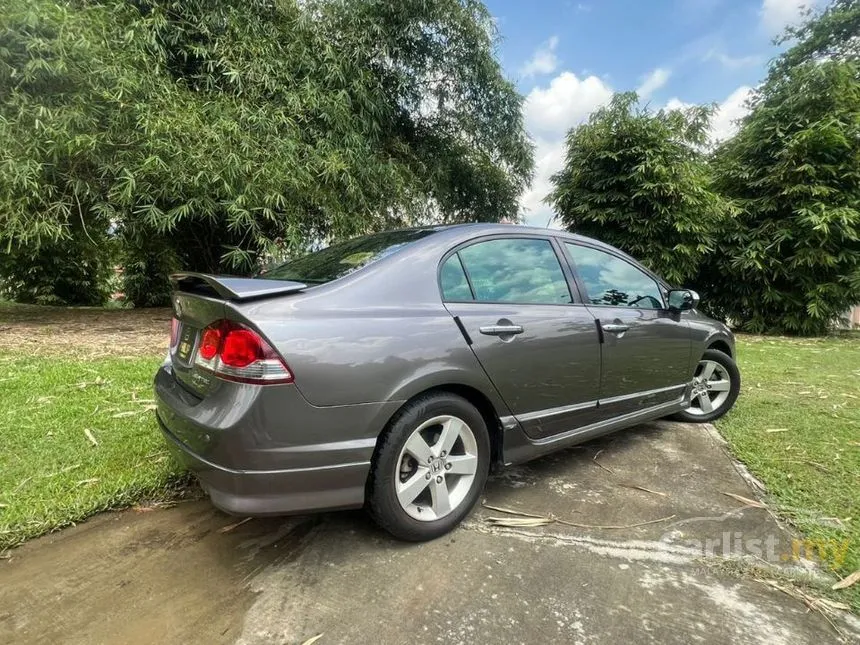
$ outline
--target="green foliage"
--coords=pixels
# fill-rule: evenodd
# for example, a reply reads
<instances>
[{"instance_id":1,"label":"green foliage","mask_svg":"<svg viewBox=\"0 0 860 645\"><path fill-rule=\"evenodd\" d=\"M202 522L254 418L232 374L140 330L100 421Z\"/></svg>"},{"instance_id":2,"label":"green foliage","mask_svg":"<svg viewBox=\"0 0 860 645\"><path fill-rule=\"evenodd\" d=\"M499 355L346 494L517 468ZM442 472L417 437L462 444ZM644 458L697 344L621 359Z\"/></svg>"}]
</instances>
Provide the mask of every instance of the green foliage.
<instances>
[{"instance_id":1,"label":"green foliage","mask_svg":"<svg viewBox=\"0 0 860 645\"><path fill-rule=\"evenodd\" d=\"M739 133L719 148L714 161L722 191L736 201L742 211L721 241L721 252L713 257L701 275L709 299L722 314L749 331L811 335L825 333L835 319L860 300L860 59L855 25L860 21L860 2L839 2L794 32L803 39L773 63L767 80L758 90L752 102L753 110L743 121Z\"/></svg>"},{"instance_id":2,"label":"green foliage","mask_svg":"<svg viewBox=\"0 0 860 645\"><path fill-rule=\"evenodd\" d=\"M798 26L789 26L782 37L778 39L778 44L793 43L793 45L772 62L767 79L768 83L777 83L792 69L806 63L824 60L857 60L860 56L860 0L833 0L818 14L809 14L804 22Z\"/></svg>"},{"instance_id":3,"label":"green foliage","mask_svg":"<svg viewBox=\"0 0 860 645\"><path fill-rule=\"evenodd\" d=\"M7 253L0 254L0 295L22 303L50 305L88 306L102 306L109 297L113 267L111 261L115 254L112 250L114 246L105 234L91 233L76 227L61 241L47 241L40 245L23 245L13 248Z\"/></svg>"},{"instance_id":4,"label":"green foliage","mask_svg":"<svg viewBox=\"0 0 860 645\"><path fill-rule=\"evenodd\" d=\"M420 221L492 220L516 215L517 199L532 170L532 151L523 129L520 95L504 77L494 55L495 32L485 7L474 0L383 2L376 0L251 0L242 3L214 0L71 1L9 0L0 20L0 243L38 245L66 239L69 221L80 218L90 229L108 222L122 232L125 245L140 242L144 247L127 251L135 260L130 277L174 262L192 270L248 272L265 254L301 251L313 243ZM157 284L129 289L139 304L162 288L159 275L151 275ZM152 260L150 239L165 241L171 261Z\"/></svg>"},{"instance_id":5,"label":"green foliage","mask_svg":"<svg viewBox=\"0 0 860 645\"><path fill-rule=\"evenodd\" d=\"M139 232L135 233L132 228L121 233L122 249L121 262L123 270L121 288L125 300L139 307L149 307L166 306L170 305L171 286L169 280L170 274L183 268L175 250L176 244L171 240L161 235Z\"/></svg>"},{"instance_id":6,"label":"green foliage","mask_svg":"<svg viewBox=\"0 0 860 645\"><path fill-rule=\"evenodd\" d=\"M587 122L568 133L565 167L552 178L555 187L546 200L555 207L561 221L568 230L601 239L633 255L671 282L681 284L695 276L701 261L715 249L716 233L732 213L731 206L714 191L702 149L705 142L711 107L697 107L681 110L662 110L655 113L637 106L637 97L634 93L616 94L610 105L595 112Z\"/></svg>"}]
</instances>

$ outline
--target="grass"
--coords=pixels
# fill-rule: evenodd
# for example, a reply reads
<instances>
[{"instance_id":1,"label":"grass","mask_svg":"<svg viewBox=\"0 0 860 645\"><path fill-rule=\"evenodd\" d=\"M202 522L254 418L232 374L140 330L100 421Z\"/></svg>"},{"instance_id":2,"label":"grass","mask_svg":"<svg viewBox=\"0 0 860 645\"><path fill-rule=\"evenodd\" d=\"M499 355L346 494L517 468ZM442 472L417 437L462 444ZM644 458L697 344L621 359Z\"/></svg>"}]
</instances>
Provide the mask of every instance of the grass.
<instances>
[{"instance_id":1,"label":"grass","mask_svg":"<svg viewBox=\"0 0 860 645\"><path fill-rule=\"evenodd\" d=\"M166 451L153 417L150 383L160 359L153 357L112 357L83 361L70 358L38 357L6 349L0 352L0 437L4 437L0 458L0 551L30 538L83 519L98 511L132 504L150 496L161 499L171 496L171 483L177 479L177 469Z\"/></svg>"},{"instance_id":2,"label":"grass","mask_svg":"<svg viewBox=\"0 0 860 645\"><path fill-rule=\"evenodd\" d=\"M733 452L766 487L774 510L798 529L805 538L830 547L846 548L844 559L825 557L822 561L841 577L860 569L860 335L847 335L822 339L795 339L742 336L738 339L738 360L744 383L736 408L716 425L729 442ZM851 605L860 613L860 587L859 583L848 589L834 593L833 597Z\"/></svg>"}]
</instances>

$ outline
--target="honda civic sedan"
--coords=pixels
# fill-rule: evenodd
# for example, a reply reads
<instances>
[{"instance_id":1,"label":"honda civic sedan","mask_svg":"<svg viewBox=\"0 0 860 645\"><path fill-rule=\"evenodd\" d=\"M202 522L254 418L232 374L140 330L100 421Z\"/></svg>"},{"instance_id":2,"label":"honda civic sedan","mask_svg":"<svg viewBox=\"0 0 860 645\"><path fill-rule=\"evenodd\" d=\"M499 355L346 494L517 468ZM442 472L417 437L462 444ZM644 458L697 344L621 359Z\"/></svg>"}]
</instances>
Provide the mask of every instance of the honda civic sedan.
<instances>
[{"instance_id":1,"label":"honda civic sedan","mask_svg":"<svg viewBox=\"0 0 860 645\"><path fill-rule=\"evenodd\" d=\"M473 224L388 231L347 241L285 263L253 279L186 273L174 275L173 318L169 355L155 377L158 422L172 451L198 478L216 506L232 514L255 516L365 507L383 528L405 540L427 540L448 532L466 516L479 499L490 468L517 464L598 436L669 415L688 422L709 422L730 410L741 388L733 336L726 326L697 312L698 295L691 290L673 288L623 252L598 241L560 231L496 224Z\"/></svg>"}]
</instances>

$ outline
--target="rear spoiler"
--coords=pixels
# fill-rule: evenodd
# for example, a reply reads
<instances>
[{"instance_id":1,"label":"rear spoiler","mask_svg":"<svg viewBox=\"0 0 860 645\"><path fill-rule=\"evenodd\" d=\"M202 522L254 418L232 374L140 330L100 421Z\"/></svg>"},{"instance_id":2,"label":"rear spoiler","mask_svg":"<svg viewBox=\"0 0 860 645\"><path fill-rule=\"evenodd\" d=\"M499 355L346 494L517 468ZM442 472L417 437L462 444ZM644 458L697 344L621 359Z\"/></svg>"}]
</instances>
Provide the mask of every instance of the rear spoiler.
<instances>
[{"instance_id":1,"label":"rear spoiler","mask_svg":"<svg viewBox=\"0 0 860 645\"><path fill-rule=\"evenodd\" d=\"M297 292L307 288L306 284L299 282L212 275L192 272L183 272L170 275L170 281L175 290L193 293L203 293L210 292L224 299L240 301L288 294Z\"/></svg>"}]
</instances>

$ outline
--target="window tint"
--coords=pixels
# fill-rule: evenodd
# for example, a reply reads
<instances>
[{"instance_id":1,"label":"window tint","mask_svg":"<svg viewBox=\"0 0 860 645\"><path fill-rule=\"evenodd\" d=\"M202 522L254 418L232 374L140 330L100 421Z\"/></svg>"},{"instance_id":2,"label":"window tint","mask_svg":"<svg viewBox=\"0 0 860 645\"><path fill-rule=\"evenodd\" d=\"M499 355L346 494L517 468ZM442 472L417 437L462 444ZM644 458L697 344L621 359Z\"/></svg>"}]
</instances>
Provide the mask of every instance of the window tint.
<instances>
[{"instance_id":1,"label":"window tint","mask_svg":"<svg viewBox=\"0 0 860 645\"><path fill-rule=\"evenodd\" d=\"M286 262L256 277L283 280L292 280L312 284L320 284L343 277L403 248L414 242L434 233L434 229L409 229L384 232L352 239Z\"/></svg>"},{"instance_id":2,"label":"window tint","mask_svg":"<svg viewBox=\"0 0 860 645\"><path fill-rule=\"evenodd\" d=\"M587 291L587 297L590 303L600 305L626 306L650 309L660 309L664 307L661 293L657 283L649 276L629 263L611 254L596 249L569 243L565 243L577 269L578 274Z\"/></svg>"},{"instance_id":3,"label":"window tint","mask_svg":"<svg viewBox=\"0 0 860 645\"><path fill-rule=\"evenodd\" d=\"M562 304L571 302L571 297L565 276L551 244L548 240L534 239L496 239L471 245L462 249L459 254L468 276L477 301L543 304Z\"/></svg>"},{"instance_id":4,"label":"window tint","mask_svg":"<svg viewBox=\"0 0 860 645\"><path fill-rule=\"evenodd\" d=\"M441 270L440 279L443 299L449 301L467 301L474 300L461 263L458 255L456 254L447 259Z\"/></svg>"}]
</instances>

